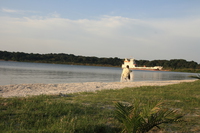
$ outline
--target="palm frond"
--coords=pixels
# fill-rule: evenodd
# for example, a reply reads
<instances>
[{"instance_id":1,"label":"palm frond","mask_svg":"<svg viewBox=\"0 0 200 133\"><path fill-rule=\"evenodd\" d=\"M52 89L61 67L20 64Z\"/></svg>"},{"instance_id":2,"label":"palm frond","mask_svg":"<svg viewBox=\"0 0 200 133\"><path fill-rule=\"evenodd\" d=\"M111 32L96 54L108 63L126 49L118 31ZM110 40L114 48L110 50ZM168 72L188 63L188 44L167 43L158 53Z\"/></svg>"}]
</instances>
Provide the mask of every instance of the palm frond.
<instances>
[{"instance_id":1,"label":"palm frond","mask_svg":"<svg viewBox=\"0 0 200 133\"><path fill-rule=\"evenodd\" d=\"M164 123L168 123L177 122L184 116L175 114L178 112L176 110L172 110L165 108L162 107L162 102L154 102L156 103L148 102L146 106L141 106L141 104L137 101L135 101L135 104L123 104L119 102L116 105L116 116L119 121L122 125L124 127L123 132L134 132L132 133L141 132L147 132L151 130L154 127L160 128L159 125Z\"/></svg>"}]
</instances>

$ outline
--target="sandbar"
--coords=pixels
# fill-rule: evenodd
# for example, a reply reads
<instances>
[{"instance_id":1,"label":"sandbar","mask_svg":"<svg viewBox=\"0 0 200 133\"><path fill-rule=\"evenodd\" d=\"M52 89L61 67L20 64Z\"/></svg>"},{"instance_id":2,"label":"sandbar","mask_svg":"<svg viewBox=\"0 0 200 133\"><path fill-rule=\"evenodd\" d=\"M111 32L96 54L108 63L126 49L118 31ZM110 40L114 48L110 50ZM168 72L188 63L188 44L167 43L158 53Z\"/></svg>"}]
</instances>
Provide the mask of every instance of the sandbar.
<instances>
[{"instance_id":1,"label":"sandbar","mask_svg":"<svg viewBox=\"0 0 200 133\"><path fill-rule=\"evenodd\" d=\"M150 86L163 86L173 84L178 84L182 82L192 82L196 80L169 80L167 81L144 81L124 82L92 82L74 83L54 84L22 84L8 85L4 85L0 86L0 97L6 98L11 97L22 97L38 95L64 95L72 93L87 92L93 92L101 90L110 89L122 89L127 87L131 87Z\"/></svg>"}]
</instances>

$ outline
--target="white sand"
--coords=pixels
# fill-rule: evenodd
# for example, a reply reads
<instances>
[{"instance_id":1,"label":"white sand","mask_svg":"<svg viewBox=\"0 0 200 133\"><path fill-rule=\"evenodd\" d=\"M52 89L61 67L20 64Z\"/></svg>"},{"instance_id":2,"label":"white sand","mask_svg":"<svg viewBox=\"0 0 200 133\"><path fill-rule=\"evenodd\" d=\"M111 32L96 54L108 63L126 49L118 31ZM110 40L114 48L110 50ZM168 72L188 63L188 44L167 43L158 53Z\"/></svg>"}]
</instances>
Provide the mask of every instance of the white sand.
<instances>
[{"instance_id":1,"label":"white sand","mask_svg":"<svg viewBox=\"0 0 200 133\"><path fill-rule=\"evenodd\" d=\"M192 82L196 80L171 80L169 81L158 81L132 82L93 82L75 83L55 84L26 84L12 85L8 85L0 86L0 97L21 97L37 95L45 94L50 95L54 95L65 94L81 92L93 92L97 90L112 89L121 89L126 87L130 87L149 86L162 86L172 84L177 84L183 82Z\"/></svg>"}]
</instances>

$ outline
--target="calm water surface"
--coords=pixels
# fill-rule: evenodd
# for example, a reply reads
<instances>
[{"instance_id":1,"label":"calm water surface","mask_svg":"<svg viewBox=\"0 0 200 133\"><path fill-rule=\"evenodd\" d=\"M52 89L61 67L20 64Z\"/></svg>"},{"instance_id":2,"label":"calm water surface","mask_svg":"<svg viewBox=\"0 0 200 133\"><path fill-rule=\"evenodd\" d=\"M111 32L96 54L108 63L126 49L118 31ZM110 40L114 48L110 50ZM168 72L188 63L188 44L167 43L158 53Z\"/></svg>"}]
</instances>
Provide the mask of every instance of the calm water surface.
<instances>
[{"instance_id":1,"label":"calm water surface","mask_svg":"<svg viewBox=\"0 0 200 133\"><path fill-rule=\"evenodd\" d=\"M120 81L120 77L122 70L121 68L109 67L88 66L70 65L53 64L39 63L30 63L18 62L4 61L0 61L0 85L18 84L37 83L62 83L85 82L118 82ZM192 73L187 73L173 72L151 71L140 71L136 70L138 71L133 71L133 75L134 75L133 81L154 81L171 80L175 80L192 79L187 76L195 75L197 74Z\"/></svg>"}]
</instances>

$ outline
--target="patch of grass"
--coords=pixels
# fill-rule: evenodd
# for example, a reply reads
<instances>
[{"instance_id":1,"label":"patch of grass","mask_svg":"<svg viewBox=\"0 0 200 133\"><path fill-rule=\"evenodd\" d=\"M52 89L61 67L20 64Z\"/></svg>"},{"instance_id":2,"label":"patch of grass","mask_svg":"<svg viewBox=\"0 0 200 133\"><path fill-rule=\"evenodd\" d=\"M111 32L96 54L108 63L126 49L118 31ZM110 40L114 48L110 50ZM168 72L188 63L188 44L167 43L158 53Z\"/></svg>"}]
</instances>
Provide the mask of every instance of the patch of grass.
<instances>
[{"instance_id":1,"label":"patch of grass","mask_svg":"<svg viewBox=\"0 0 200 133\"><path fill-rule=\"evenodd\" d=\"M200 132L200 80L194 81L196 82L182 83L173 85L161 86L146 86L134 88L126 88L118 90L105 90L94 92L88 92L72 94L68 94L65 98L58 95L48 96L45 95L21 98L0 98L0 128L2 132L43 132L41 133L50 132L82 133L89 133L111 133L119 132L122 130L118 122L115 117L115 104L118 102L123 102L132 103L134 99L140 100L141 104L145 104L149 101L158 101L160 100L164 101L164 107L176 110L184 115L183 122L170 124L164 124L160 125L163 132Z\"/></svg>"}]
</instances>

